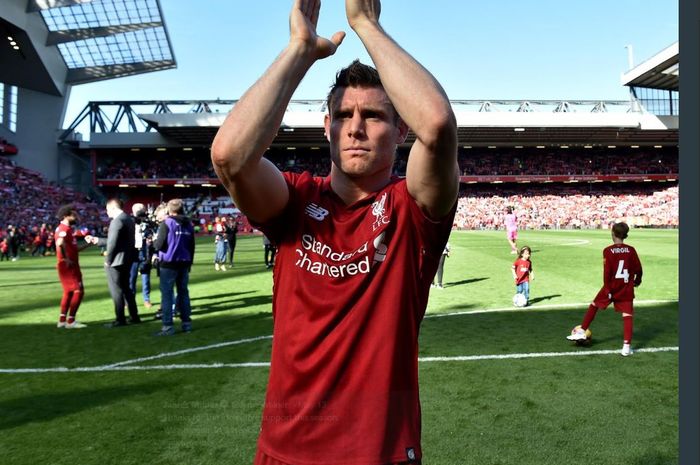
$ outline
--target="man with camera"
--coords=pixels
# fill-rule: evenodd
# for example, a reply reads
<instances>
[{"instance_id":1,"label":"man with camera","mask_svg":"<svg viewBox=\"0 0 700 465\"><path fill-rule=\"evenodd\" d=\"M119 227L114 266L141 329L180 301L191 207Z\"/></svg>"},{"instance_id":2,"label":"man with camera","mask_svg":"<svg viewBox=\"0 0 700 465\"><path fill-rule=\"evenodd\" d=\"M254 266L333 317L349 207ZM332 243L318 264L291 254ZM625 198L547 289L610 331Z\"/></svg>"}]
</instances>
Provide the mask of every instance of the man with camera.
<instances>
[{"instance_id":1,"label":"man with camera","mask_svg":"<svg viewBox=\"0 0 700 465\"><path fill-rule=\"evenodd\" d=\"M142 294L145 308L149 309L153 306L150 301L150 275L152 267L152 263L151 259L154 252L153 243L155 234L157 230L157 225L149 216L143 203L135 203L132 207L132 212L135 224L135 247L138 253L138 260L131 265L129 285L132 291L136 296L136 283L138 274L141 273L142 287Z\"/></svg>"}]
</instances>

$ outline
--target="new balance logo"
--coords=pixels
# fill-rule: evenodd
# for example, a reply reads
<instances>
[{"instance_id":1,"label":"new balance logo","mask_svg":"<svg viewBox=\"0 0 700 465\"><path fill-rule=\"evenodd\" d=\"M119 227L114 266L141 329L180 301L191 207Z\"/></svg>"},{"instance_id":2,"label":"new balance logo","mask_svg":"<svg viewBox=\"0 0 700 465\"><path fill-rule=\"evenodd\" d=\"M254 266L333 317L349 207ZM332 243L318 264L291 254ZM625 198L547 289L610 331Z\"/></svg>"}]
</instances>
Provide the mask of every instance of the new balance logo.
<instances>
[{"instance_id":1,"label":"new balance logo","mask_svg":"<svg viewBox=\"0 0 700 465\"><path fill-rule=\"evenodd\" d=\"M313 203L306 206L305 213L310 217L318 221L324 221L325 217L329 215L329 211Z\"/></svg>"}]
</instances>

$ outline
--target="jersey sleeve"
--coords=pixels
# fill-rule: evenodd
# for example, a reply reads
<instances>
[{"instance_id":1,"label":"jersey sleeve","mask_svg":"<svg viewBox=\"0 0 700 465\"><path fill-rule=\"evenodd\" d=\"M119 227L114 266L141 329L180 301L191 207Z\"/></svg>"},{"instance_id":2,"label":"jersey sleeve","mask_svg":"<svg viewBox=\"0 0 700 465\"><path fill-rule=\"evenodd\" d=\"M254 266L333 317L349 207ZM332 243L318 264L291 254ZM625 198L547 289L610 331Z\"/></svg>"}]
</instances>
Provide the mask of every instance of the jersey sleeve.
<instances>
[{"instance_id":1,"label":"jersey sleeve","mask_svg":"<svg viewBox=\"0 0 700 465\"><path fill-rule=\"evenodd\" d=\"M634 285L637 286L641 285L643 272L641 262L636 251L637 250L632 248L633 252L632 256L634 261Z\"/></svg>"},{"instance_id":2,"label":"jersey sleeve","mask_svg":"<svg viewBox=\"0 0 700 465\"><path fill-rule=\"evenodd\" d=\"M408 191L406 182L401 182L397 189L401 196L404 197L408 204L414 224L425 246L426 252L430 255L439 257L444 249L450 234L452 228L457 206L457 199L449 212L441 220L434 220L426 216Z\"/></svg>"},{"instance_id":3,"label":"jersey sleeve","mask_svg":"<svg viewBox=\"0 0 700 465\"><path fill-rule=\"evenodd\" d=\"M604 288L609 289L612 283L613 277L613 261L607 248L603 252L604 270L603 274Z\"/></svg>"},{"instance_id":4,"label":"jersey sleeve","mask_svg":"<svg viewBox=\"0 0 700 465\"><path fill-rule=\"evenodd\" d=\"M313 179L308 172L300 173L282 172L289 191L289 199L287 204L281 213L276 217L263 223L251 222L251 225L258 229L270 240L271 244L278 245L293 233L296 229L295 225L298 225L298 216L294 213L298 211L300 203L300 190L305 188Z\"/></svg>"}]
</instances>

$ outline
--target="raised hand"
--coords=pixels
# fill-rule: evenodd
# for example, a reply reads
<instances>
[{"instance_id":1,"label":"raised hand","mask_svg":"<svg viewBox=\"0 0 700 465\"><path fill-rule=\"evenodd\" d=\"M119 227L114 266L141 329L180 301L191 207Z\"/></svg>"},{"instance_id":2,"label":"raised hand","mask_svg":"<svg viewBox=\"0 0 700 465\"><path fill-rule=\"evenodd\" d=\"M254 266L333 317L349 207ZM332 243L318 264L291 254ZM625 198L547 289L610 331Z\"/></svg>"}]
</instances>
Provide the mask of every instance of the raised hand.
<instances>
[{"instance_id":1,"label":"raised hand","mask_svg":"<svg viewBox=\"0 0 700 465\"><path fill-rule=\"evenodd\" d=\"M378 23L381 10L381 4L380 0L346 0L345 4L346 8L346 15L351 28L355 29L364 23Z\"/></svg>"},{"instance_id":2,"label":"raised hand","mask_svg":"<svg viewBox=\"0 0 700 465\"><path fill-rule=\"evenodd\" d=\"M290 14L290 42L298 42L306 49L312 49L314 58L321 59L333 55L345 37L345 32L341 31L336 32L330 39L319 36L316 31L320 8L321 3L320 0L295 0L295 3Z\"/></svg>"}]
</instances>

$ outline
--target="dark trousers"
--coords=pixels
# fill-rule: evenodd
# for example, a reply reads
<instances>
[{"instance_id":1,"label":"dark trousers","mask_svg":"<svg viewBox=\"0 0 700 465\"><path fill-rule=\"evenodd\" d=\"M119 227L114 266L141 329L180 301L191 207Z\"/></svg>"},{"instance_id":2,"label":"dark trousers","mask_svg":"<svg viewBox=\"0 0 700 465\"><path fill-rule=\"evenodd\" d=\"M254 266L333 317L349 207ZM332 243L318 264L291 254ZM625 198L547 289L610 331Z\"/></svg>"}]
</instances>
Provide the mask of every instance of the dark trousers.
<instances>
[{"instance_id":1,"label":"dark trousers","mask_svg":"<svg viewBox=\"0 0 700 465\"><path fill-rule=\"evenodd\" d=\"M233 240L229 239L228 256L228 261L231 266L233 263L233 258L235 250L236 244L236 239L234 238Z\"/></svg>"},{"instance_id":2,"label":"dark trousers","mask_svg":"<svg viewBox=\"0 0 700 465\"><path fill-rule=\"evenodd\" d=\"M444 285L443 284L443 276L446 254L442 254L439 260L439 262L437 272L437 284L440 286Z\"/></svg>"},{"instance_id":3,"label":"dark trousers","mask_svg":"<svg viewBox=\"0 0 700 465\"><path fill-rule=\"evenodd\" d=\"M183 330L191 329L191 307L188 287L189 277L189 267L175 268L161 267L160 276L161 306L163 310L162 322L163 326L173 326L173 314L172 309L174 303L180 314ZM175 298L174 294L174 288L178 290Z\"/></svg>"},{"instance_id":4,"label":"dark trousers","mask_svg":"<svg viewBox=\"0 0 700 465\"><path fill-rule=\"evenodd\" d=\"M270 266L274 265L274 261L276 253L276 249L274 246L265 244L264 249L264 261L266 266Z\"/></svg>"},{"instance_id":5,"label":"dark trousers","mask_svg":"<svg viewBox=\"0 0 700 465\"><path fill-rule=\"evenodd\" d=\"M132 321L139 321L139 316L134 294L129 285L129 281L131 265L127 264L118 266L106 268L107 272L108 284L110 292L114 305L116 320L122 323L126 322L124 309L125 305L128 307L129 315Z\"/></svg>"}]
</instances>

